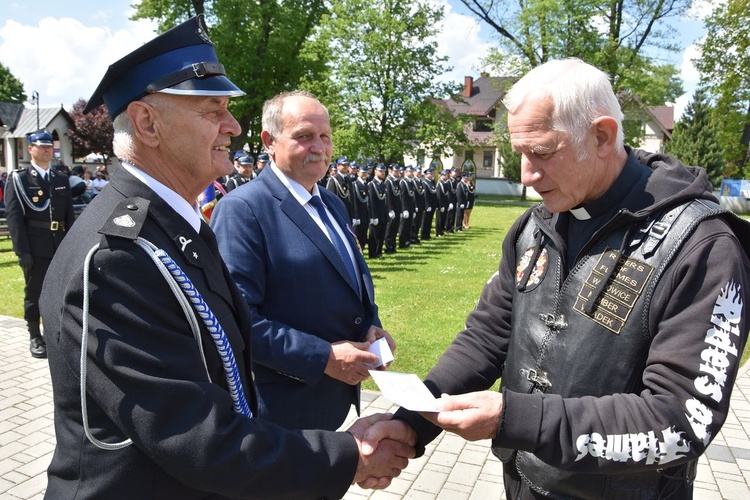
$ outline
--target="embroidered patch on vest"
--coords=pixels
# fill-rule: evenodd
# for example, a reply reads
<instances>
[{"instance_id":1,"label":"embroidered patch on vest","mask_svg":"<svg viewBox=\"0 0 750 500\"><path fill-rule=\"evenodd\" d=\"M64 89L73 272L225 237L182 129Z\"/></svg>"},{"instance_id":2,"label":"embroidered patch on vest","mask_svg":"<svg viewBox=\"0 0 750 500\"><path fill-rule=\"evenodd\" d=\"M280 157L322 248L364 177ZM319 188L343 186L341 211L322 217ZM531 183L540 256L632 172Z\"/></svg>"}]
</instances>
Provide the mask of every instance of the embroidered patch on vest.
<instances>
[{"instance_id":1,"label":"embroidered patch on vest","mask_svg":"<svg viewBox=\"0 0 750 500\"><path fill-rule=\"evenodd\" d=\"M574 308L578 312L588 317L600 325L617 334L621 332L627 319L653 271L653 266L631 257L623 256L616 262L617 252L607 248L584 283L579 292ZM584 309L586 303L591 300L595 289L606 275L610 275L610 269L615 269L602 292L596 300L596 306L591 315L585 314Z\"/></svg>"},{"instance_id":2,"label":"embroidered patch on vest","mask_svg":"<svg viewBox=\"0 0 750 500\"><path fill-rule=\"evenodd\" d=\"M530 275L525 285L525 290L529 291L532 290L541 283L548 269L548 250L545 248L540 251ZM516 286L520 283L528 267L533 264L530 261L535 251L535 247L531 247L525 251L519 260L516 271Z\"/></svg>"}]
</instances>

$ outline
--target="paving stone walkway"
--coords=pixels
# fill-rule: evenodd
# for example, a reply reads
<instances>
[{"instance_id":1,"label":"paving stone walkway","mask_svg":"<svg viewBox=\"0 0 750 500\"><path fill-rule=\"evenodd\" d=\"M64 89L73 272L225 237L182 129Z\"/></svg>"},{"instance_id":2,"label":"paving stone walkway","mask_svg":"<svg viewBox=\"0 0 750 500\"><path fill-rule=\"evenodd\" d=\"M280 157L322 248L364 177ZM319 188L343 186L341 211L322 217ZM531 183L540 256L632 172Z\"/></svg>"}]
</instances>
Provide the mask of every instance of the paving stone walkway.
<instances>
[{"instance_id":1,"label":"paving stone walkway","mask_svg":"<svg viewBox=\"0 0 750 500\"><path fill-rule=\"evenodd\" d=\"M50 462L54 448L53 409L50 379L46 360L38 360L30 357L28 337L22 320L0 315L0 463L0 499L42 499L46 485L46 469ZM428 447L424 456L412 461L388 489L374 492L354 486L345 495L345 500L395 500L399 499L422 500L491 500L504 499L501 467L498 460L491 454L489 441L467 442L454 435L443 433ZM748 363L741 371L733 393L730 415L722 430L699 462L695 498L699 500L750 500L750 376ZM395 410L394 406L377 392L366 391L363 395L363 415Z\"/></svg>"}]
</instances>

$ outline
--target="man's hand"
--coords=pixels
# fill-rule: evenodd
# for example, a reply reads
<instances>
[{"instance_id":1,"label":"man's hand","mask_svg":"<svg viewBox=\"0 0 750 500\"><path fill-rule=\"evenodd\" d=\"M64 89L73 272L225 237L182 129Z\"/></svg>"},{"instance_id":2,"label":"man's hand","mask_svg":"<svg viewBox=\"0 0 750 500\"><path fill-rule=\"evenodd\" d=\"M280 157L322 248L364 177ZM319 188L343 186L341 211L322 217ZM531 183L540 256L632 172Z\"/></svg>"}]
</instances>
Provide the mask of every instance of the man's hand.
<instances>
[{"instance_id":1,"label":"man's hand","mask_svg":"<svg viewBox=\"0 0 750 500\"><path fill-rule=\"evenodd\" d=\"M370 220L370 224L373 226L377 226L379 223L379 219L375 218L371 219Z\"/></svg>"},{"instance_id":2,"label":"man's hand","mask_svg":"<svg viewBox=\"0 0 750 500\"><path fill-rule=\"evenodd\" d=\"M328 362L324 371L326 375L351 385L355 385L369 377L369 368L366 364L377 365L379 361L377 354L367 352L371 342L360 342L342 341L331 344L331 349Z\"/></svg>"},{"instance_id":3,"label":"man's hand","mask_svg":"<svg viewBox=\"0 0 750 500\"><path fill-rule=\"evenodd\" d=\"M392 478L398 476L403 468L408 465L408 459L415 457L416 432L404 422L397 420L391 420L391 414L378 414L358 419L347 431L352 434L357 442L360 452L359 462L353 481L363 488L381 489L390 485Z\"/></svg>"},{"instance_id":4,"label":"man's hand","mask_svg":"<svg viewBox=\"0 0 750 500\"><path fill-rule=\"evenodd\" d=\"M449 212L450 211L453 210L454 206L451 202L448 207Z\"/></svg>"},{"instance_id":5,"label":"man's hand","mask_svg":"<svg viewBox=\"0 0 750 500\"><path fill-rule=\"evenodd\" d=\"M33 267L34 263L33 255L29 254L23 254L19 256L19 265L22 269L24 273L29 273Z\"/></svg>"},{"instance_id":6,"label":"man's hand","mask_svg":"<svg viewBox=\"0 0 750 500\"><path fill-rule=\"evenodd\" d=\"M352 219L352 226L355 227L359 225L360 224L360 220L358 219Z\"/></svg>"},{"instance_id":7,"label":"man's hand","mask_svg":"<svg viewBox=\"0 0 750 500\"><path fill-rule=\"evenodd\" d=\"M404 218L408 218L409 216L409 212L408 210L404 210L402 213L402 217Z\"/></svg>"},{"instance_id":8,"label":"man's hand","mask_svg":"<svg viewBox=\"0 0 750 500\"><path fill-rule=\"evenodd\" d=\"M396 348L396 344L394 340L390 334L386 331L374 325L372 325L369 329L364 339L371 344L375 342L381 338L385 338L391 352L395 352ZM386 370L389 364L379 366L375 369L379 370Z\"/></svg>"},{"instance_id":9,"label":"man's hand","mask_svg":"<svg viewBox=\"0 0 750 500\"><path fill-rule=\"evenodd\" d=\"M426 213L431 213L432 211L432 207L427 207L426 209Z\"/></svg>"},{"instance_id":10,"label":"man's hand","mask_svg":"<svg viewBox=\"0 0 750 500\"><path fill-rule=\"evenodd\" d=\"M440 212L443 213L445 212L445 207L440 207Z\"/></svg>"},{"instance_id":11,"label":"man's hand","mask_svg":"<svg viewBox=\"0 0 750 500\"><path fill-rule=\"evenodd\" d=\"M453 396L443 395L439 401L443 410L438 413L420 413L423 417L447 431L455 433L469 441L474 441L484 439L491 439L497 436L500 415L503 407L502 393L491 391L483 391Z\"/></svg>"},{"instance_id":12,"label":"man's hand","mask_svg":"<svg viewBox=\"0 0 750 500\"><path fill-rule=\"evenodd\" d=\"M388 215L390 219L394 219L396 215L394 211L392 210L390 211L389 211Z\"/></svg>"}]
</instances>

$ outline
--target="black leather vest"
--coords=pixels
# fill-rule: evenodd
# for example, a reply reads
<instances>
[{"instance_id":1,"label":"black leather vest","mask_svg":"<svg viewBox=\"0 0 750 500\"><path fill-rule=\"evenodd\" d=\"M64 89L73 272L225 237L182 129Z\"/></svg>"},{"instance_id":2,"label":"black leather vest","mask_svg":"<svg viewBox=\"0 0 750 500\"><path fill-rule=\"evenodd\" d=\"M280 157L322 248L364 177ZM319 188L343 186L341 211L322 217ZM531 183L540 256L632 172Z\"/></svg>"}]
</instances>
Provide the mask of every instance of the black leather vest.
<instances>
[{"instance_id":1,"label":"black leather vest","mask_svg":"<svg viewBox=\"0 0 750 500\"><path fill-rule=\"evenodd\" d=\"M724 212L718 205L702 200L678 206L640 223L626 225L602 234L570 271L564 281L561 257L551 237L544 233L532 215L516 242L516 288L513 299L512 333L502 381L503 387L519 393L540 392L570 398L589 396L596 397L619 393L638 393L643 389L641 379L652 338L648 321L650 299L663 273L683 243L704 218ZM612 499L617 498L659 498L669 483L667 476L675 476L674 481L693 481L696 461L675 467L667 463L662 470L619 475L583 474L562 470L544 463L531 453L500 448L493 443L493 451L506 465L515 466L520 476L535 491L556 498Z\"/></svg>"}]
</instances>

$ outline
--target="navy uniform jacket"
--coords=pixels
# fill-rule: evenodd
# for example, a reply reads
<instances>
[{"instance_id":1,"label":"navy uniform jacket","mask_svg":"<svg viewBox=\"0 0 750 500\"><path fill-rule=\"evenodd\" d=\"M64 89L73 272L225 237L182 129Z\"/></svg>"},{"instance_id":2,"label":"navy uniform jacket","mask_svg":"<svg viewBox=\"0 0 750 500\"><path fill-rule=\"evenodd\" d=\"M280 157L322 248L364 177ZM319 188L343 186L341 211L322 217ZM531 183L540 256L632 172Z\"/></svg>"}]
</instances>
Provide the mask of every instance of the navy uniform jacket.
<instances>
[{"instance_id":1,"label":"navy uniform jacket","mask_svg":"<svg viewBox=\"0 0 750 500\"><path fill-rule=\"evenodd\" d=\"M259 418L251 419L234 412L217 349L200 320L200 336L207 365L205 369L196 343L180 305L147 253L134 246L133 239L139 235L166 251L188 276L221 323L233 348L249 403L256 410L255 393L250 379L251 357L243 337L250 334L251 320L245 303L220 260L210 249L212 234L200 236L181 216L144 184L122 168L113 173L110 183L83 213L53 259L41 297L55 408L56 449L48 473L47 498L168 499L235 498L281 499L341 497L353 479L358 459L356 442L348 434L311 431L292 433ZM98 449L86 439L83 431L79 390L79 358L81 349L83 265L86 254L95 244L102 244L91 260L87 382L88 419L95 438L111 443L130 438L134 444L115 451Z\"/></svg>"},{"instance_id":2,"label":"navy uniform jacket","mask_svg":"<svg viewBox=\"0 0 750 500\"><path fill-rule=\"evenodd\" d=\"M19 256L25 254L52 259L56 249L61 243L66 232L72 225L75 219L71 193L67 176L51 168L48 169L49 181L47 186L42 180L33 166L11 173L5 187L6 218L13 245L14 252ZM32 210L30 204L40 208L50 199L49 207L42 211ZM49 228L53 220L57 222L60 229L53 231ZM16 190L16 175L22 190Z\"/></svg>"},{"instance_id":3,"label":"navy uniform jacket","mask_svg":"<svg viewBox=\"0 0 750 500\"><path fill-rule=\"evenodd\" d=\"M369 195L369 219L378 219L378 224L386 224L388 220L388 209L386 197L386 183L377 179L374 179L368 183Z\"/></svg>"},{"instance_id":4,"label":"navy uniform jacket","mask_svg":"<svg viewBox=\"0 0 750 500\"><path fill-rule=\"evenodd\" d=\"M374 300L372 279L367 266L348 227L348 215L340 198L324 189L319 189L322 199L346 234L356 257L361 279L362 299L347 277L348 273L334 246L309 214L270 168L266 168L254 181L228 194L217 204L211 219L221 252L232 276L253 312L253 334L251 340L255 364L254 371L259 395L260 415L288 428L311 428L336 429L343 423L352 404L359 405L359 386L352 386L324 374L333 341L362 341L371 325L381 326Z\"/></svg>"},{"instance_id":5,"label":"navy uniform jacket","mask_svg":"<svg viewBox=\"0 0 750 500\"><path fill-rule=\"evenodd\" d=\"M349 224L355 217L355 207L353 198L352 187L353 182L350 176L337 173L329 178L325 186L329 191L337 195L344 205L347 211Z\"/></svg>"},{"instance_id":6,"label":"navy uniform jacket","mask_svg":"<svg viewBox=\"0 0 750 500\"><path fill-rule=\"evenodd\" d=\"M358 178L352 185L355 205L354 218L360 220L360 225L366 227L369 223L369 205L371 201L369 198L369 191L367 183Z\"/></svg>"}]
</instances>

